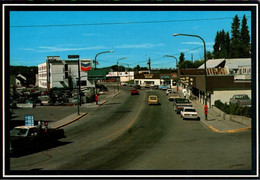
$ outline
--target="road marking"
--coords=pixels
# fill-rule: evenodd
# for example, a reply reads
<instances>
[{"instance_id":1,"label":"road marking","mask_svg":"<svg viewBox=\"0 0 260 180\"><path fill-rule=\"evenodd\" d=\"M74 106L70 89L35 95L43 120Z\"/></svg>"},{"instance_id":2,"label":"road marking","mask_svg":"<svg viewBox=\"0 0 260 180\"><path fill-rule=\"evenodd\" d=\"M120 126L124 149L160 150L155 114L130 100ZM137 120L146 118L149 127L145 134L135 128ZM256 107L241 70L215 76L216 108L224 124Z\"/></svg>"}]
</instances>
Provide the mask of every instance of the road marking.
<instances>
[{"instance_id":1,"label":"road marking","mask_svg":"<svg viewBox=\"0 0 260 180\"><path fill-rule=\"evenodd\" d=\"M88 113L83 113L83 114L68 122L58 126L53 129L57 129L65 126L79 119L87 114Z\"/></svg>"},{"instance_id":2,"label":"road marking","mask_svg":"<svg viewBox=\"0 0 260 180\"><path fill-rule=\"evenodd\" d=\"M217 129L212 126L209 126L209 128L216 132L223 133L232 133L246 131L251 129L251 127L238 129L230 130L221 131Z\"/></svg>"},{"instance_id":3,"label":"road marking","mask_svg":"<svg viewBox=\"0 0 260 180\"><path fill-rule=\"evenodd\" d=\"M132 126L137 119L141 112L141 111L143 108L144 103L142 103L142 105L138 112L134 118L129 124L115 132L109 135L99 139L95 141L89 143L89 145L92 144L94 144L109 138L123 131ZM145 95L144 98L145 100Z\"/></svg>"}]
</instances>

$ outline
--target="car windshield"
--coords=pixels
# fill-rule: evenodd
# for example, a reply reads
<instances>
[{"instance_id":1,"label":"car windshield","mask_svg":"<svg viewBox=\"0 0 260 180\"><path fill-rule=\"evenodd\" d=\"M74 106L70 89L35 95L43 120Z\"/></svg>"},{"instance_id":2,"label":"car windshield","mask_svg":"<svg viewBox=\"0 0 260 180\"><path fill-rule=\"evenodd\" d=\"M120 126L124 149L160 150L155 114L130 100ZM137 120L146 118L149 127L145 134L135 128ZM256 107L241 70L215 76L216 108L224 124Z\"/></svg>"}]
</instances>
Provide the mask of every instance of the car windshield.
<instances>
[{"instance_id":1,"label":"car windshield","mask_svg":"<svg viewBox=\"0 0 260 180\"><path fill-rule=\"evenodd\" d=\"M28 129L20 128L14 128L12 131L11 129L10 136L26 136L27 130Z\"/></svg>"},{"instance_id":2,"label":"car windshield","mask_svg":"<svg viewBox=\"0 0 260 180\"><path fill-rule=\"evenodd\" d=\"M185 109L185 112L196 112L196 110L194 109Z\"/></svg>"},{"instance_id":3,"label":"car windshield","mask_svg":"<svg viewBox=\"0 0 260 180\"><path fill-rule=\"evenodd\" d=\"M248 99L250 98L246 95L238 95L234 98L237 99Z\"/></svg>"},{"instance_id":4,"label":"car windshield","mask_svg":"<svg viewBox=\"0 0 260 180\"><path fill-rule=\"evenodd\" d=\"M150 97L150 100L157 100L157 97Z\"/></svg>"}]
</instances>

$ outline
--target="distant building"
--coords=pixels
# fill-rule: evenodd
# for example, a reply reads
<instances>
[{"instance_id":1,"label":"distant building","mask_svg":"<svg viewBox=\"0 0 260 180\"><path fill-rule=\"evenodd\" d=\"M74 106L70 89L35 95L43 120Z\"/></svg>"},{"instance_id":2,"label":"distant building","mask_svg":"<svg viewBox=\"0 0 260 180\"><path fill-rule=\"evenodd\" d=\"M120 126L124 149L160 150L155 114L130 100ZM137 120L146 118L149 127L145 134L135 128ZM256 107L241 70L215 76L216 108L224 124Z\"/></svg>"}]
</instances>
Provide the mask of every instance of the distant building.
<instances>
[{"instance_id":1,"label":"distant building","mask_svg":"<svg viewBox=\"0 0 260 180\"><path fill-rule=\"evenodd\" d=\"M123 72L108 72L107 76L106 74L107 81L116 81L117 78L120 78L120 82L127 82L134 79L134 72L132 71L125 71Z\"/></svg>"},{"instance_id":2,"label":"distant building","mask_svg":"<svg viewBox=\"0 0 260 180\"><path fill-rule=\"evenodd\" d=\"M20 74L16 75L18 76L12 75L10 75L10 86L15 86L20 87L26 85L26 79L27 81L26 77Z\"/></svg>"},{"instance_id":3,"label":"distant building","mask_svg":"<svg viewBox=\"0 0 260 180\"><path fill-rule=\"evenodd\" d=\"M47 61L43 63L38 65L38 84L40 88L48 90L55 87L60 88L64 87L67 88L75 88L77 87L78 75L78 61L76 60L60 60L60 56L47 56L46 60ZM87 75L87 71L81 71L80 69L81 85L83 87L94 87L94 86L93 82L88 81Z\"/></svg>"},{"instance_id":4,"label":"distant building","mask_svg":"<svg viewBox=\"0 0 260 180\"><path fill-rule=\"evenodd\" d=\"M216 100L220 100L224 103L228 103L231 97L236 94L246 94L251 98L251 58L240 58L236 59L216 59L208 60L206 64L207 68L206 75L207 73L207 79L206 84L207 82L208 101L209 105L213 105ZM198 97L201 102L204 102L205 87L204 64L197 69L181 69L179 73L180 77L179 81L181 88L185 88L189 94L192 94Z\"/></svg>"}]
</instances>

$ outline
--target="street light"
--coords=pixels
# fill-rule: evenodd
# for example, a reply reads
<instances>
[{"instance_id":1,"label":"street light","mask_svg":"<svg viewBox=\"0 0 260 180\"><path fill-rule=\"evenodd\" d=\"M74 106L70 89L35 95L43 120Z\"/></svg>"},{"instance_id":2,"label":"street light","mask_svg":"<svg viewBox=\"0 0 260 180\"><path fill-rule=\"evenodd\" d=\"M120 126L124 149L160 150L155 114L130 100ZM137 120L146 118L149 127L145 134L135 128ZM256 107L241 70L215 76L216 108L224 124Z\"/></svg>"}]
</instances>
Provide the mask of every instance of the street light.
<instances>
[{"instance_id":1,"label":"street light","mask_svg":"<svg viewBox=\"0 0 260 180\"><path fill-rule=\"evenodd\" d=\"M119 71L118 65L119 61L124 59L128 59L128 57L124 57L117 60L117 78L118 76L118 69ZM118 92L119 90L119 81L118 83Z\"/></svg>"},{"instance_id":2,"label":"street light","mask_svg":"<svg viewBox=\"0 0 260 180\"><path fill-rule=\"evenodd\" d=\"M187 36L196 37L202 40L204 47L204 85L205 91L204 89L205 93L205 108L207 108L207 77L206 68L207 70L206 65L206 46L205 42L203 38L197 35L185 34L173 34L174 38L176 36ZM207 118L207 114L205 112L205 120L209 120Z\"/></svg>"},{"instance_id":3,"label":"street light","mask_svg":"<svg viewBox=\"0 0 260 180\"><path fill-rule=\"evenodd\" d=\"M176 57L172 55L165 55L162 57L170 57L175 59L176 60L176 64L177 74L177 93L178 91L178 75L177 62L178 61Z\"/></svg>"},{"instance_id":4,"label":"street light","mask_svg":"<svg viewBox=\"0 0 260 180\"><path fill-rule=\"evenodd\" d=\"M101 53L96 54L94 61L95 65L95 69L96 69L96 65L97 63L96 59L98 55L105 53L113 53L115 51L111 50L109 51L99 52Z\"/></svg>"}]
</instances>

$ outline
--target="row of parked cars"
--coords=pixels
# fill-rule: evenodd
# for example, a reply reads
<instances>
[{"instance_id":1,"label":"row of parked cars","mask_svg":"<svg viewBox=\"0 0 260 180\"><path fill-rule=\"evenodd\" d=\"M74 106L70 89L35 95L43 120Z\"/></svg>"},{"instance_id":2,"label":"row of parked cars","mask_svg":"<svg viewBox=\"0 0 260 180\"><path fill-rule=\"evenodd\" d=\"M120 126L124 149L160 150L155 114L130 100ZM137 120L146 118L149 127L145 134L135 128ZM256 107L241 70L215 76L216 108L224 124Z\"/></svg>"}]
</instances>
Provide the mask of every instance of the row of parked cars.
<instances>
[{"instance_id":1,"label":"row of parked cars","mask_svg":"<svg viewBox=\"0 0 260 180\"><path fill-rule=\"evenodd\" d=\"M167 89L166 92L166 96L168 96L168 100L173 102L174 109L176 113L181 115L181 118L186 119L192 119L199 120L200 118L194 107L192 107L192 104L189 99L185 98L181 98L180 94L172 89Z\"/></svg>"}]
</instances>

